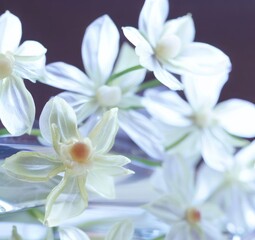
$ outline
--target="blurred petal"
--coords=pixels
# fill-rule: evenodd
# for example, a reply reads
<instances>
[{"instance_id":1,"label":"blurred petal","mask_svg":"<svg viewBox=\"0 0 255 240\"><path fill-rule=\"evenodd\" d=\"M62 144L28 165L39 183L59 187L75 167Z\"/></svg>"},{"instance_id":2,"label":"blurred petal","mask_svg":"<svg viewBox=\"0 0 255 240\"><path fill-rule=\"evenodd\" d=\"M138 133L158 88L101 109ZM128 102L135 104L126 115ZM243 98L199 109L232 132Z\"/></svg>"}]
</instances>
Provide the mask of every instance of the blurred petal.
<instances>
[{"instance_id":1,"label":"blurred petal","mask_svg":"<svg viewBox=\"0 0 255 240\"><path fill-rule=\"evenodd\" d=\"M48 85L66 90L73 92L75 92L89 96L93 95L93 87L94 85L92 81L79 69L71 65L67 64L63 62L57 62L47 65L46 68L45 83Z\"/></svg>"},{"instance_id":2,"label":"blurred petal","mask_svg":"<svg viewBox=\"0 0 255 240\"><path fill-rule=\"evenodd\" d=\"M51 227L56 226L60 224L64 221L68 219L76 216L82 213L87 207L87 193L85 189L85 177L81 176L75 177L66 174L62 180L51 192L48 196L46 205L45 214L45 224Z\"/></svg>"},{"instance_id":3,"label":"blurred petal","mask_svg":"<svg viewBox=\"0 0 255 240\"><path fill-rule=\"evenodd\" d=\"M140 96L136 95L126 94L128 95L124 95L121 100L119 104L118 105L119 108L124 109L124 111L129 109L136 108L141 108L143 107L142 102L142 98Z\"/></svg>"},{"instance_id":4,"label":"blurred petal","mask_svg":"<svg viewBox=\"0 0 255 240\"><path fill-rule=\"evenodd\" d=\"M250 138L255 136L255 106L253 103L243 100L235 99L231 99L218 104L215 109L216 115L217 113L217 118L219 122L224 128L227 131L231 134L238 136Z\"/></svg>"},{"instance_id":5,"label":"blurred petal","mask_svg":"<svg viewBox=\"0 0 255 240\"><path fill-rule=\"evenodd\" d=\"M90 240L90 239L86 233L79 229L75 227L68 227L64 226L66 227L61 227L59 228L59 232L60 240Z\"/></svg>"},{"instance_id":6,"label":"blurred petal","mask_svg":"<svg viewBox=\"0 0 255 240\"><path fill-rule=\"evenodd\" d=\"M119 47L119 33L114 23L108 15L104 15L97 19L88 26L85 33L82 45L82 55L83 61L86 71L90 78L94 80L98 84L96 85L101 85L105 83L107 79L110 75L112 71L114 62L115 62L118 53Z\"/></svg>"},{"instance_id":7,"label":"blurred petal","mask_svg":"<svg viewBox=\"0 0 255 240\"><path fill-rule=\"evenodd\" d=\"M109 233L107 235L105 239L106 240L131 240L133 236L134 232L134 228L132 222L127 220L125 220L120 222L119 222L113 226Z\"/></svg>"},{"instance_id":8,"label":"blurred petal","mask_svg":"<svg viewBox=\"0 0 255 240\"><path fill-rule=\"evenodd\" d=\"M35 60L41 57L46 54L47 50L43 45L36 41L32 41L30 40L22 43L15 52L14 55L16 60L22 61L22 60L26 61L29 60Z\"/></svg>"},{"instance_id":9,"label":"blurred petal","mask_svg":"<svg viewBox=\"0 0 255 240\"><path fill-rule=\"evenodd\" d=\"M18 17L17 17L8 11L5 12L5 13L0 16L0 37L1 35L0 44L0 52L2 53L6 53L7 51L11 51L11 52L15 51L19 44L21 39L22 33L22 28L21 23Z\"/></svg>"},{"instance_id":10,"label":"blurred petal","mask_svg":"<svg viewBox=\"0 0 255 240\"><path fill-rule=\"evenodd\" d=\"M92 143L93 147L96 147L95 151L98 153L107 153L112 147L114 143L116 134L118 130L118 118L117 114L118 112L117 108L114 108L110 110L106 112L105 112L102 118L92 130L89 135L88 137L89 137Z\"/></svg>"},{"instance_id":11,"label":"blurred petal","mask_svg":"<svg viewBox=\"0 0 255 240\"><path fill-rule=\"evenodd\" d=\"M239 151L238 152L235 156L235 157L240 165L245 166L251 166L249 165L254 164L255 158L255 140L253 140L249 145L244 148L243 148Z\"/></svg>"},{"instance_id":12,"label":"blurred petal","mask_svg":"<svg viewBox=\"0 0 255 240\"><path fill-rule=\"evenodd\" d=\"M51 158L47 155L31 152L20 152L6 159L3 167L13 176L18 179L27 181L36 182L47 181L51 178L55 176L64 169L63 164Z\"/></svg>"},{"instance_id":13,"label":"blurred petal","mask_svg":"<svg viewBox=\"0 0 255 240\"><path fill-rule=\"evenodd\" d=\"M169 5L168 0L146 0L144 4L139 17L139 29L143 35L145 35L154 47L155 46L157 41L161 34L164 23L168 15L169 7Z\"/></svg>"},{"instance_id":14,"label":"blurred petal","mask_svg":"<svg viewBox=\"0 0 255 240\"><path fill-rule=\"evenodd\" d=\"M30 133L34 121L35 115L35 107L34 102L32 96L26 88L22 79L15 77L9 77L4 79L1 85L0 94L0 112L1 120L6 129L13 135L21 135L25 133Z\"/></svg>"},{"instance_id":15,"label":"blurred petal","mask_svg":"<svg viewBox=\"0 0 255 240\"><path fill-rule=\"evenodd\" d=\"M54 123L58 128L58 129L60 136L60 141L65 143L66 142L75 137L78 138L79 135L77 127L77 121L75 113L71 106L67 104L65 100L64 100L59 97L55 97L53 98L47 102L43 109L39 120L39 124L41 132L42 135L44 139L50 143L52 142L51 128Z\"/></svg>"}]
</instances>

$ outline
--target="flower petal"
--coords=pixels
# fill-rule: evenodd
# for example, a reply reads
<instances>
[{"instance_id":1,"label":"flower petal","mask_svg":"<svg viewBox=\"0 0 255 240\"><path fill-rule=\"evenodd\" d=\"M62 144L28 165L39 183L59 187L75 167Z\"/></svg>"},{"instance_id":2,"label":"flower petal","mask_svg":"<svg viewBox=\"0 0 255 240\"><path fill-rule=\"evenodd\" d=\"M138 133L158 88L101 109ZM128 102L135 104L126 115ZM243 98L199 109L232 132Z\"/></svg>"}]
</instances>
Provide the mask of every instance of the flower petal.
<instances>
[{"instance_id":1,"label":"flower petal","mask_svg":"<svg viewBox=\"0 0 255 240\"><path fill-rule=\"evenodd\" d=\"M231 67L231 63L228 56L226 55L220 50L208 44L195 42L187 45L177 57L169 61L170 65L164 65L170 71L179 74L191 73L196 74L206 75L217 74L221 72L229 72Z\"/></svg>"},{"instance_id":2,"label":"flower petal","mask_svg":"<svg viewBox=\"0 0 255 240\"><path fill-rule=\"evenodd\" d=\"M58 161L51 158L47 155L33 152L24 152L22 151L6 159L3 167L13 176L18 179L27 181L36 182L48 181L51 178L55 176L60 172L63 171L63 165Z\"/></svg>"},{"instance_id":3,"label":"flower petal","mask_svg":"<svg viewBox=\"0 0 255 240\"><path fill-rule=\"evenodd\" d=\"M137 95L127 94L128 95L124 95L121 100L119 104L118 105L119 108L125 110L137 108L141 108L143 107L142 102L142 97L141 97Z\"/></svg>"},{"instance_id":4,"label":"flower petal","mask_svg":"<svg viewBox=\"0 0 255 240\"><path fill-rule=\"evenodd\" d=\"M105 239L106 240L131 240L133 236L134 232L133 222L126 220L123 221L119 222L112 227L110 231L107 235Z\"/></svg>"},{"instance_id":5,"label":"flower petal","mask_svg":"<svg viewBox=\"0 0 255 240\"><path fill-rule=\"evenodd\" d=\"M168 0L146 0L142 8L139 18L139 30L142 34L146 36L149 41L152 45L153 46L155 46L157 41L161 34L163 29L164 23L168 15L169 7L169 5Z\"/></svg>"},{"instance_id":6,"label":"flower petal","mask_svg":"<svg viewBox=\"0 0 255 240\"><path fill-rule=\"evenodd\" d=\"M52 139L51 130L52 125L55 125L58 129L60 136L60 141L65 143L66 142L73 138L78 138L79 135L77 127L77 121L76 116L74 111L69 104L67 104L65 100L64 100L59 97L55 97L53 98L47 102L42 111L39 121L40 130L43 137L48 143L52 143Z\"/></svg>"},{"instance_id":7,"label":"flower petal","mask_svg":"<svg viewBox=\"0 0 255 240\"><path fill-rule=\"evenodd\" d=\"M47 84L48 85L66 90L72 92L79 93L88 96L90 96L94 94L94 89L93 91L94 84L81 70L69 64L67 64L63 62L54 62L56 63L47 64L46 69L45 77L43 82Z\"/></svg>"},{"instance_id":8,"label":"flower petal","mask_svg":"<svg viewBox=\"0 0 255 240\"><path fill-rule=\"evenodd\" d=\"M21 39L22 33L22 28L21 23L18 17L17 17L8 11L5 12L5 13L0 16L0 37L1 35L0 44L0 51L1 53L5 53L8 51L15 51L19 44Z\"/></svg>"},{"instance_id":9,"label":"flower petal","mask_svg":"<svg viewBox=\"0 0 255 240\"><path fill-rule=\"evenodd\" d=\"M43 45L36 41L29 40L22 43L14 53L15 58L19 59L17 60L22 60L22 58L26 61L31 60L35 60L41 57L46 54L47 50Z\"/></svg>"},{"instance_id":10,"label":"flower petal","mask_svg":"<svg viewBox=\"0 0 255 240\"><path fill-rule=\"evenodd\" d=\"M108 15L104 15L90 24L86 30L82 44L82 56L84 65L89 76L92 79L98 84L96 85L101 85L105 83L107 79L110 75L112 71L114 62L115 62L118 53L119 45L119 33L114 23Z\"/></svg>"},{"instance_id":11,"label":"flower petal","mask_svg":"<svg viewBox=\"0 0 255 240\"><path fill-rule=\"evenodd\" d=\"M255 140L253 140L249 145L244 148L243 148L239 151L238 152L235 156L236 159L239 165L240 164L242 166L251 166L249 165L254 164L255 148Z\"/></svg>"},{"instance_id":12,"label":"flower petal","mask_svg":"<svg viewBox=\"0 0 255 240\"><path fill-rule=\"evenodd\" d=\"M81 176L77 177L70 176L66 174L62 180L52 191L48 196L46 205L45 214L45 224L51 227L56 226L60 224L64 221L76 216L82 213L87 207L88 200L87 199L87 193L85 189L85 177Z\"/></svg>"},{"instance_id":13,"label":"flower petal","mask_svg":"<svg viewBox=\"0 0 255 240\"><path fill-rule=\"evenodd\" d=\"M90 240L90 239L86 233L79 229L75 227L60 227L59 230L59 234L60 240Z\"/></svg>"},{"instance_id":14,"label":"flower petal","mask_svg":"<svg viewBox=\"0 0 255 240\"><path fill-rule=\"evenodd\" d=\"M101 153L107 153L112 147L114 143L115 137L118 130L118 120L117 115L118 111L117 108L114 108L110 110L106 112L105 112L102 118L92 130L88 136L90 139L92 143L93 147L96 147L95 151L100 154Z\"/></svg>"},{"instance_id":15,"label":"flower petal","mask_svg":"<svg viewBox=\"0 0 255 240\"><path fill-rule=\"evenodd\" d=\"M217 113L217 118L220 123L224 128L227 131L231 134L238 136L250 138L255 136L255 106L253 103L243 100L235 99L231 99L218 104L215 109L216 115Z\"/></svg>"},{"instance_id":16,"label":"flower petal","mask_svg":"<svg viewBox=\"0 0 255 240\"><path fill-rule=\"evenodd\" d=\"M26 88L22 79L17 77L9 77L4 79L1 85L0 94L0 112L1 120L6 129L13 135L21 135L25 133L30 133L34 121L35 115L35 107L34 102L32 96Z\"/></svg>"}]
</instances>

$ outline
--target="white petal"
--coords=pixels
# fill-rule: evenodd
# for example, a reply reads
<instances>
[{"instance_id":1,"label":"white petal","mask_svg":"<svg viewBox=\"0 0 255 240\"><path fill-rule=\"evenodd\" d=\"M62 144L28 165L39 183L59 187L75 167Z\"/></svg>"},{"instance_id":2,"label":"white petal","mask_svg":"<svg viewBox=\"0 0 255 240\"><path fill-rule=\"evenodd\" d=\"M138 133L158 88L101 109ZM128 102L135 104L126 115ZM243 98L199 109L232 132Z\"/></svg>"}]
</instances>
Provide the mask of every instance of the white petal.
<instances>
[{"instance_id":1,"label":"white petal","mask_svg":"<svg viewBox=\"0 0 255 240\"><path fill-rule=\"evenodd\" d=\"M119 45L119 33L114 23L107 14L97 19L88 26L85 33L82 45L82 56L84 65L87 72L91 79L93 79L99 85L104 84L112 72L113 66L117 56Z\"/></svg>"},{"instance_id":2,"label":"white petal","mask_svg":"<svg viewBox=\"0 0 255 240\"><path fill-rule=\"evenodd\" d=\"M139 30L142 34L146 36L153 46L155 46L157 41L160 36L161 35L164 23L168 15L169 7L169 5L168 0L146 0L144 4L139 17Z\"/></svg>"},{"instance_id":3,"label":"white petal","mask_svg":"<svg viewBox=\"0 0 255 240\"><path fill-rule=\"evenodd\" d=\"M31 152L20 152L6 159L3 167L13 176L18 179L27 181L36 182L46 181L55 176L64 169L63 165L59 162L51 158L47 155Z\"/></svg>"},{"instance_id":4,"label":"white petal","mask_svg":"<svg viewBox=\"0 0 255 240\"><path fill-rule=\"evenodd\" d=\"M94 94L94 89L93 91L94 84L81 70L71 65L67 64L63 62L56 62L50 64L46 66L46 70L44 82L48 85L66 90L73 92L76 92L85 95L90 96Z\"/></svg>"},{"instance_id":5,"label":"white petal","mask_svg":"<svg viewBox=\"0 0 255 240\"><path fill-rule=\"evenodd\" d=\"M141 108L143 107L142 102L142 97L141 97L137 95L126 94L128 95L124 95L121 100L119 104L118 105L119 108L124 110L124 111L129 109L136 108Z\"/></svg>"},{"instance_id":6,"label":"white petal","mask_svg":"<svg viewBox=\"0 0 255 240\"><path fill-rule=\"evenodd\" d=\"M119 222L112 227L110 231L107 235L105 239L106 240L131 240L133 236L134 232L134 228L132 222L127 220Z\"/></svg>"},{"instance_id":7,"label":"white petal","mask_svg":"<svg viewBox=\"0 0 255 240\"><path fill-rule=\"evenodd\" d=\"M102 118L92 130L89 135L88 137L89 137L92 143L93 147L96 147L95 151L99 153L107 153L112 147L114 143L115 137L118 130L118 123L117 112L118 114L117 108L114 108L110 110L106 112L105 112Z\"/></svg>"},{"instance_id":8,"label":"white petal","mask_svg":"<svg viewBox=\"0 0 255 240\"><path fill-rule=\"evenodd\" d=\"M90 240L90 239L86 233L79 229L75 227L60 227L59 230L59 234L60 240Z\"/></svg>"},{"instance_id":9,"label":"white petal","mask_svg":"<svg viewBox=\"0 0 255 240\"><path fill-rule=\"evenodd\" d=\"M186 14L188 15L167 21L164 27L164 31L163 33L164 35L173 34L179 37L182 43L183 47L187 44L193 42L195 37L195 27L193 19L191 14Z\"/></svg>"},{"instance_id":10,"label":"white petal","mask_svg":"<svg viewBox=\"0 0 255 240\"><path fill-rule=\"evenodd\" d=\"M64 100L58 97L53 98L47 102L43 109L39 120L39 124L42 136L47 142L51 143L52 141L51 129L52 125L55 125L58 129L60 136L60 141L63 142L67 142L71 139L74 138L78 138L79 134L78 133L77 125L77 121L75 113L71 106L67 104Z\"/></svg>"},{"instance_id":11,"label":"white petal","mask_svg":"<svg viewBox=\"0 0 255 240\"><path fill-rule=\"evenodd\" d=\"M251 138L250 137L255 137L255 106L253 103L243 100L235 99L231 99L218 104L218 105L215 110L218 119L220 123L225 129L227 131L231 134L238 136Z\"/></svg>"},{"instance_id":12,"label":"white petal","mask_svg":"<svg viewBox=\"0 0 255 240\"><path fill-rule=\"evenodd\" d=\"M24 60L34 60L41 57L46 54L47 50L43 45L36 41L32 41L30 40L22 43L14 53L15 57L17 57L17 59L24 58Z\"/></svg>"},{"instance_id":13,"label":"white petal","mask_svg":"<svg viewBox=\"0 0 255 240\"><path fill-rule=\"evenodd\" d=\"M247 147L243 148L239 151L238 152L235 156L236 159L239 164L243 166L248 166L252 163L253 163L255 156L255 140L253 140Z\"/></svg>"},{"instance_id":14,"label":"white petal","mask_svg":"<svg viewBox=\"0 0 255 240\"><path fill-rule=\"evenodd\" d=\"M199 74L204 75L217 74L221 72L229 72L231 67L230 61L227 55L226 55L220 50L208 44L195 42L197 43L192 43L186 46L178 56L170 61L169 62L173 67L166 66L169 70L175 72L173 73L182 74L188 73Z\"/></svg>"},{"instance_id":15,"label":"white petal","mask_svg":"<svg viewBox=\"0 0 255 240\"><path fill-rule=\"evenodd\" d=\"M151 157L157 159L157 160L161 160L164 151L159 134L156 130L154 125L146 117L139 113L134 111L120 111L119 118L119 122L120 126L135 143L144 151ZM132 121L129 120L132 119Z\"/></svg>"},{"instance_id":16,"label":"white petal","mask_svg":"<svg viewBox=\"0 0 255 240\"><path fill-rule=\"evenodd\" d=\"M184 221L180 221L180 222L171 226L170 230L165 239L166 240L194 240L196 239L191 239L189 228L186 222ZM198 240L197 238L196 240Z\"/></svg>"},{"instance_id":17,"label":"white petal","mask_svg":"<svg viewBox=\"0 0 255 240\"><path fill-rule=\"evenodd\" d=\"M87 194L85 188L85 178L82 176L76 177L68 176L66 173L62 180L52 191L48 196L46 205L45 214L45 224L51 227L56 226L60 224L64 221L76 216L82 213L86 209L87 205Z\"/></svg>"},{"instance_id":18,"label":"white petal","mask_svg":"<svg viewBox=\"0 0 255 240\"><path fill-rule=\"evenodd\" d=\"M6 129L13 135L21 135L25 133L30 133L34 121L35 115L35 107L34 102L32 96L26 88L22 79L15 77L9 77L4 79L1 85L0 94L0 112L1 120Z\"/></svg>"},{"instance_id":19,"label":"white petal","mask_svg":"<svg viewBox=\"0 0 255 240\"><path fill-rule=\"evenodd\" d=\"M209 76L205 76L195 75L189 74L182 76L182 81L184 85L184 89L185 95L187 98L190 104L193 108L195 110L208 109L213 108L216 104L219 98L221 90L223 86L226 82L228 79L228 74L227 72L223 72L223 73L215 75ZM207 90L210 89L210 91Z\"/></svg>"},{"instance_id":20,"label":"white petal","mask_svg":"<svg viewBox=\"0 0 255 240\"><path fill-rule=\"evenodd\" d=\"M86 187L90 190L102 196L103 197L110 199L114 199L115 197L115 189L113 177L105 175L105 174L97 172L98 171L90 171L88 174L87 178Z\"/></svg>"},{"instance_id":21,"label":"white petal","mask_svg":"<svg viewBox=\"0 0 255 240\"><path fill-rule=\"evenodd\" d=\"M0 16L0 37L1 35L0 44L0 51L1 53L5 53L7 51L15 51L19 44L21 39L22 33L22 28L21 23L18 17L17 17L8 11L5 12L5 13Z\"/></svg>"}]
</instances>

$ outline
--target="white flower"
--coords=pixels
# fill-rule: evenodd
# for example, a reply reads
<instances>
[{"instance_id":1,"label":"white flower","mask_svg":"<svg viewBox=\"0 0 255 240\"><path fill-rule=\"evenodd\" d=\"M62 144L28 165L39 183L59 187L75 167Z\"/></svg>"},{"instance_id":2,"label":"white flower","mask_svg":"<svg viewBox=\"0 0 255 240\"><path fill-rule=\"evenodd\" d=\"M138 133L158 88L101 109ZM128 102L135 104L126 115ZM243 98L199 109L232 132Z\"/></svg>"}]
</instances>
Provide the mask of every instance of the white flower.
<instances>
[{"instance_id":1,"label":"white flower","mask_svg":"<svg viewBox=\"0 0 255 240\"><path fill-rule=\"evenodd\" d=\"M219 75L204 79L204 77L192 76L191 75L183 77L184 91L188 102L184 101L181 97L174 92L166 91L161 92L154 90L148 90L145 95L144 104L146 108L155 120L155 124L163 136L164 146L169 153L178 153L184 155L189 158L199 159L201 155L207 163L212 167L219 170L224 168L224 157L228 158L229 152L233 152L235 146L242 146L248 142L240 137L249 138L255 136L255 105L245 100L231 99L220 103L216 106L220 93L221 89L227 78L225 74Z\"/></svg>"},{"instance_id":2,"label":"white flower","mask_svg":"<svg viewBox=\"0 0 255 240\"><path fill-rule=\"evenodd\" d=\"M153 178L154 184L163 194L160 198L152 202L145 206L148 211L167 224L171 228L164 239L169 240L215 240L215 239L219 240L224 239L223 235L221 232L222 214L219 208L214 204L207 202L197 202L195 196L196 195L194 183L194 171L181 159L173 159L170 161L165 161L162 169L157 170Z\"/></svg>"},{"instance_id":3,"label":"white flower","mask_svg":"<svg viewBox=\"0 0 255 240\"><path fill-rule=\"evenodd\" d=\"M21 135L25 133L29 133L31 130L35 115L35 105L32 96L26 88L22 79L28 79L33 82L39 78L45 63L45 57L46 49L39 43L35 41L26 41L21 45L19 45L21 39L22 31L21 23L19 19L8 11L0 16L0 91L0 119L7 130L13 135Z\"/></svg>"},{"instance_id":4,"label":"white flower","mask_svg":"<svg viewBox=\"0 0 255 240\"><path fill-rule=\"evenodd\" d=\"M200 194L200 198L209 198L221 205L228 218L230 224L234 226L236 231L252 230L255 226L255 176L254 172L255 154L255 140L250 145L240 150L235 156L229 157L230 161L225 164L225 169L221 172L216 171L205 165L199 170L198 179L198 185ZM226 162L226 159L222 160Z\"/></svg>"},{"instance_id":5,"label":"white flower","mask_svg":"<svg viewBox=\"0 0 255 240\"><path fill-rule=\"evenodd\" d=\"M159 155L155 153L160 151L157 146L151 143L150 139L157 139L156 135L152 132L153 127L146 117L131 109L142 107L141 102L141 97L135 94L139 85L143 80L145 76L145 70L138 70L127 73L109 82L112 74L117 73L134 66L138 65L138 59L133 49L129 45L124 43L120 50L119 57L113 69L119 48L119 33L113 22L106 14L93 22L89 25L85 32L82 45L82 57L88 76L76 67L60 62L54 63L47 65L46 72L45 83L60 88L67 90L59 95L67 101L74 109L77 115L79 125L81 125L80 130L83 134L87 134L90 122L94 123L97 117L110 108L115 107L119 107L119 122L120 126L142 149L150 152L152 156ZM89 117L90 120L84 126L83 122Z\"/></svg>"},{"instance_id":6,"label":"white flower","mask_svg":"<svg viewBox=\"0 0 255 240\"><path fill-rule=\"evenodd\" d=\"M136 48L136 52L140 59L140 64L147 69L154 72L155 77L165 85L171 89L176 90L182 89L182 85L172 73L179 74L194 73L208 75L219 72L229 70L231 66L229 58L222 52L218 49L205 43L194 42L195 32L194 24L190 14L176 19L165 22L168 15L169 4L167 0L146 0L139 16L139 30L133 27L123 27L124 34L127 38Z\"/></svg>"},{"instance_id":7,"label":"white flower","mask_svg":"<svg viewBox=\"0 0 255 240\"><path fill-rule=\"evenodd\" d=\"M132 173L132 171L121 167L131 161L122 155L112 155L108 153L112 146L118 129L117 109L113 109L106 112L98 123L91 131L87 137L83 138L78 131L76 116L72 108L61 98L55 97L46 104L42 112L40 119L40 130L45 140L52 143L55 152L46 154L37 152L20 152L6 159L3 167L12 175L21 180L36 182L47 181L60 173L63 177L61 181L51 192L47 198L45 214L45 223L51 226L57 225L62 221L80 214L86 209L88 202L87 190L91 190L106 198L115 198L115 191L113 177Z\"/></svg>"}]
</instances>

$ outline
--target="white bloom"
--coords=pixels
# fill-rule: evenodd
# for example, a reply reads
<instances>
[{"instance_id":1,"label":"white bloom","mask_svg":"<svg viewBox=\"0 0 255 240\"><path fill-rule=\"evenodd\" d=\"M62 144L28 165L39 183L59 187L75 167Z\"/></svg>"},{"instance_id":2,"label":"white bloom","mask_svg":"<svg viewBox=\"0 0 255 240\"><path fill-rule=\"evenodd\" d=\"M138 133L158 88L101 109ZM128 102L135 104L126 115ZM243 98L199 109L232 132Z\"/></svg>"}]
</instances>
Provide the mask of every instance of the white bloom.
<instances>
[{"instance_id":1,"label":"white bloom","mask_svg":"<svg viewBox=\"0 0 255 240\"><path fill-rule=\"evenodd\" d=\"M222 172L218 172L204 165L199 171L198 178L198 185L200 193L200 198L208 198L219 203L226 214L230 223L235 226L236 230L252 230L255 226L255 176L254 172L255 154L255 140L251 144L241 150L234 156L230 157L231 161L227 163L225 168Z\"/></svg>"},{"instance_id":2,"label":"white bloom","mask_svg":"<svg viewBox=\"0 0 255 240\"><path fill-rule=\"evenodd\" d=\"M184 91L188 102L184 101L181 97L174 92L166 91L161 92L154 90L148 90L145 95L144 105L155 120L155 125L163 135L164 141L164 145L169 153L175 153L177 152L190 158L192 156L196 160L202 156L206 162L212 167L219 170L224 168L224 156L226 160L229 155L228 153L234 150L233 146L242 146L248 142L238 137L245 137L249 138L255 136L255 105L245 100L233 99L222 102L216 105L220 94L221 89L226 80L226 75L223 74L204 79L204 77L192 76L191 75L183 77Z\"/></svg>"},{"instance_id":3,"label":"white bloom","mask_svg":"<svg viewBox=\"0 0 255 240\"><path fill-rule=\"evenodd\" d=\"M170 73L181 74L192 73L208 75L219 72L229 70L231 66L229 58L222 52L218 49L205 43L194 42L195 32L194 24L190 14L176 19L165 22L168 15L169 5L168 0L146 0L139 16L139 30L133 27L123 27L124 34L127 38L136 48L136 52L140 59L140 64L147 69L154 72L155 77L165 85L171 89L176 90L182 89L182 84Z\"/></svg>"},{"instance_id":4,"label":"white bloom","mask_svg":"<svg viewBox=\"0 0 255 240\"><path fill-rule=\"evenodd\" d=\"M21 23L19 19L8 11L0 16L0 91L0 118L3 124L12 135L21 135L25 133L29 133L31 130L35 115L35 107L33 99L31 95L24 85L23 78L28 79L33 82L39 78L45 63L45 57L46 49L39 43L35 41L26 41L19 46L20 40L21 40L22 30Z\"/></svg>"},{"instance_id":5,"label":"white bloom","mask_svg":"<svg viewBox=\"0 0 255 240\"><path fill-rule=\"evenodd\" d=\"M35 182L46 181L59 174L63 176L62 180L51 192L47 198L45 214L45 223L51 226L57 225L62 221L80 214L86 209L88 200L87 197L87 189L97 193L102 196L108 198L115 198L115 191L113 177L132 173L132 171L121 167L131 161L122 155L112 155L108 153L112 146L118 129L117 109L113 109L106 112L98 123L91 131L87 137L83 138L78 131L76 116L72 108L61 98L55 97L46 104L42 112L40 119L40 129L43 137L50 143L52 143L55 153L51 153L45 154L37 152L20 152L10 157L5 160L4 167L9 173L17 178L22 180Z\"/></svg>"},{"instance_id":6,"label":"white bloom","mask_svg":"<svg viewBox=\"0 0 255 240\"><path fill-rule=\"evenodd\" d=\"M219 208L214 204L206 202L197 202L195 196L196 195L194 183L194 171L181 159L171 159L173 160L164 162L163 169L158 170L153 177L154 184L163 194L160 198L152 202L145 206L148 211L157 217L168 225L169 225L170 229L165 239L170 240L215 240L215 239L219 240L224 239L223 235L221 232L222 214Z\"/></svg>"}]
</instances>

